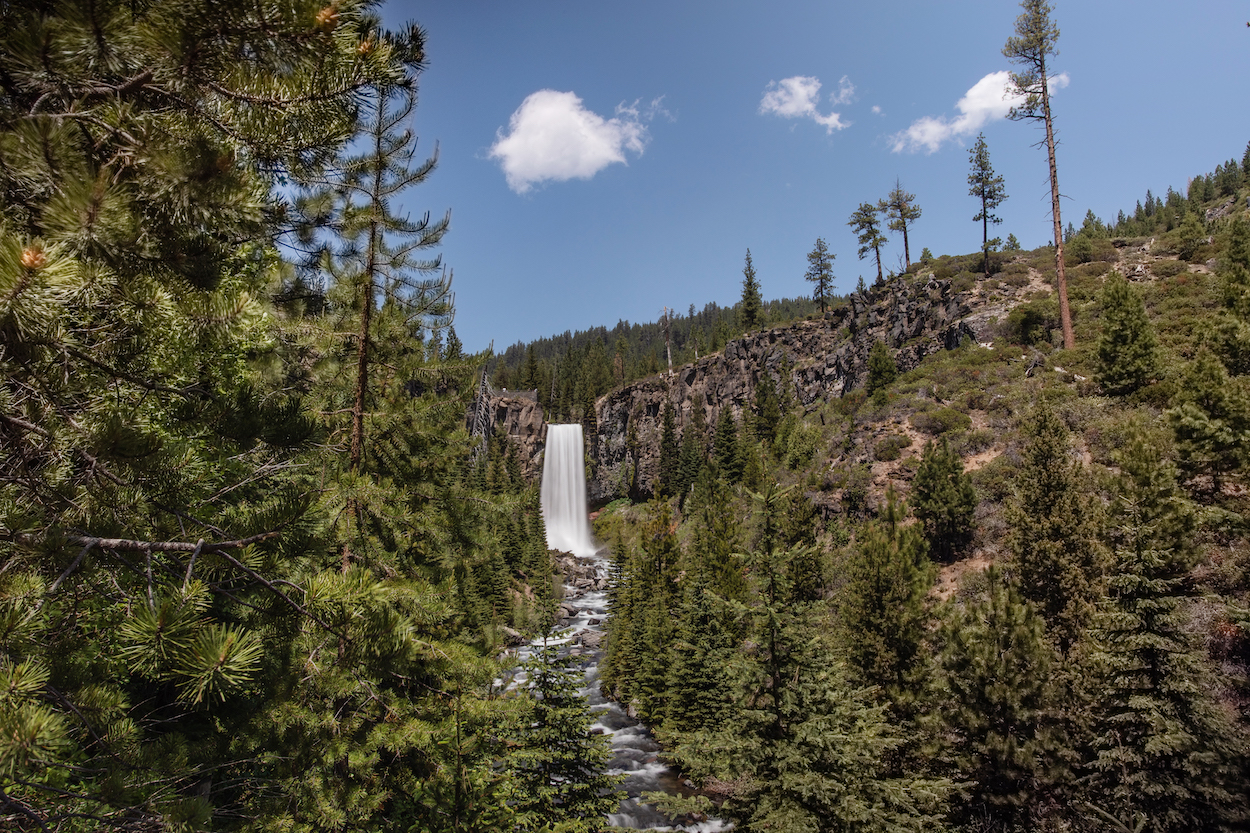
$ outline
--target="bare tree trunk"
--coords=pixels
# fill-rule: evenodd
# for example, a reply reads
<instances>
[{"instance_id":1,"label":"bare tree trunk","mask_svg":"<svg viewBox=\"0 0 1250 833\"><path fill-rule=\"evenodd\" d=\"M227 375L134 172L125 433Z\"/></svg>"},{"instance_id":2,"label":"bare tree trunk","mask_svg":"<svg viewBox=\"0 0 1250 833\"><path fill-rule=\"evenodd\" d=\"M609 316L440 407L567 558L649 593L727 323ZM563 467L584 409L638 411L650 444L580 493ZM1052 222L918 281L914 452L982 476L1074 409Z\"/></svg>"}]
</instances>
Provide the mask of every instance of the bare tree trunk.
<instances>
[{"instance_id":1,"label":"bare tree trunk","mask_svg":"<svg viewBox=\"0 0 1250 833\"><path fill-rule=\"evenodd\" d=\"M1057 171L1052 120L1049 101L1048 79L1043 55L1041 63L1041 92L1047 145L1052 202L1052 208L1056 254L1057 284L1064 349L1072 349L1076 346L1068 298L1065 268L1060 203L1060 194L1057 182Z\"/></svg>"},{"instance_id":2,"label":"bare tree trunk","mask_svg":"<svg viewBox=\"0 0 1250 833\"><path fill-rule=\"evenodd\" d=\"M901 221L902 225L902 231L904 239L905 257L905 269L910 269L910 261L908 237L906 223L905 219Z\"/></svg>"},{"instance_id":3,"label":"bare tree trunk","mask_svg":"<svg viewBox=\"0 0 1250 833\"><path fill-rule=\"evenodd\" d=\"M987 281L990 277L990 273L988 241L988 211L983 189L983 194L982 198L983 202L982 208L983 230L983 262L984 276Z\"/></svg>"}]
</instances>

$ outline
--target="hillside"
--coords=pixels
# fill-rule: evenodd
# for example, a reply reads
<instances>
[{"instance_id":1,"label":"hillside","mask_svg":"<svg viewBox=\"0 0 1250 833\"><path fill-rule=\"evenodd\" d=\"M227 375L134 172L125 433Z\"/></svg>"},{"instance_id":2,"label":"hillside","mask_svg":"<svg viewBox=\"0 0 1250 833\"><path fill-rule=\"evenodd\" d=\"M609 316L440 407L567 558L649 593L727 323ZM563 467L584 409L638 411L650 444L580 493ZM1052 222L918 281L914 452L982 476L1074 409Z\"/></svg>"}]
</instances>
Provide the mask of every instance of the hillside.
<instances>
[{"instance_id":1,"label":"hillside","mask_svg":"<svg viewBox=\"0 0 1250 833\"><path fill-rule=\"evenodd\" d=\"M1192 820L1245 819L1246 710L1250 707L1250 546L1246 481L1250 466L1250 188L1210 193L1200 177L1185 200L1175 194L1110 226L1091 215L1068 239L1068 279L1077 348L1060 350L1052 248L1001 254L989 280L979 277L980 255L936 258L838 304L824 316L744 334L716 353L609 391L583 416L597 532L617 564L611 625L602 671L605 690L655 727L670 756L732 819L749 815L772 787L742 782L741 757L707 757L707 745L758 713L799 721L769 694L784 674L801 681L823 666L829 689L889 723L873 783L897 782L948 796L950 816L971 829L1013 829L1006 825L1095 830L1144 818L1156 829L1187 829ZM1174 753L1133 752L1138 788L1105 774L1125 745L1144 750L1163 730L1186 738ZM541 464L540 408L530 401L527 437L514 448L533 473ZM773 749L810 765L822 754L781 729ZM821 690L787 690L811 713L826 714ZM496 401L502 425L518 412L515 399ZM706 812L709 806L668 800L672 810ZM952 781L977 782L967 793L949 793ZM1148 797L1170 783L1177 801Z\"/></svg>"}]
</instances>

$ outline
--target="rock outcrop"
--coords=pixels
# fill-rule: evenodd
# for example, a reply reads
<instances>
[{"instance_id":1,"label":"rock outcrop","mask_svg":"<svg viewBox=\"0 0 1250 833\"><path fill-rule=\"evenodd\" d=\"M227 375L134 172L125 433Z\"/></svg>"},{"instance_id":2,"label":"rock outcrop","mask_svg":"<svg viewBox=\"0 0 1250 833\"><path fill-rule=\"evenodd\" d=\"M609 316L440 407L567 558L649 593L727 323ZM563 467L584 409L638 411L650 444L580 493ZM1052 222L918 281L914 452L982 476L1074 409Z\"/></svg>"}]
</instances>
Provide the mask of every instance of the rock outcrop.
<instances>
[{"instance_id":1,"label":"rock outcrop","mask_svg":"<svg viewBox=\"0 0 1250 833\"><path fill-rule=\"evenodd\" d=\"M600 503L626 493L638 498L653 493L658 475L662 407L665 401L671 402L679 432L692 422L695 403L701 401L705 424L714 427L723 408L731 408L737 420L752 403L756 384L765 372L778 384L785 384L795 401L804 406L842 395L863 383L869 353L876 341L883 341L893 350L900 372L913 368L928 354L958 346L965 336L976 338L987 322L970 320L966 297L952 292L949 281L930 280L909 284L898 281L864 295L852 295L848 304L828 312L822 319L767 329L730 342L723 351L668 373L644 379L609 393L596 402L598 433L592 444L593 471L588 487L592 503Z\"/></svg>"},{"instance_id":2,"label":"rock outcrop","mask_svg":"<svg viewBox=\"0 0 1250 833\"><path fill-rule=\"evenodd\" d=\"M487 410L486 431L491 434L500 427L516 450L523 476L528 480L538 480L542 475L542 458L546 437L546 424L543 411L533 391L509 392L505 390L491 394L486 403ZM473 415L470 411L468 423L471 430Z\"/></svg>"},{"instance_id":3,"label":"rock outcrop","mask_svg":"<svg viewBox=\"0 0 1250 833\"><path fill-rule=\"evenodd\" d=\"M912 369L927 355L958 346L964 337L982 340L992 316L971 314L967 295L952 292L950 282L931 278L914 282L894 281L865 295L852 295L848 303L825 314L822 319L771 328L730 342L723 351L667 373L646 378L610 392L596 402L598 434L587 439L591 468L588 490L591 503L602 503L627 493L636 498L651 495L657 483L662 404L671 402L679 432L693 422L695 402L701 402L705 424L714 427L723 408L731 408L737 419L753 400L756 385L764 372L788 390L794 401L806 407L861 386L866 376L868 354L878 340L890 347L901 372ZM541 457L545 431L540 407L533 399L498 395L491 400L491 427L501 425L517 448L527 477L541 477Z\"/></svg>"}]
</instances>

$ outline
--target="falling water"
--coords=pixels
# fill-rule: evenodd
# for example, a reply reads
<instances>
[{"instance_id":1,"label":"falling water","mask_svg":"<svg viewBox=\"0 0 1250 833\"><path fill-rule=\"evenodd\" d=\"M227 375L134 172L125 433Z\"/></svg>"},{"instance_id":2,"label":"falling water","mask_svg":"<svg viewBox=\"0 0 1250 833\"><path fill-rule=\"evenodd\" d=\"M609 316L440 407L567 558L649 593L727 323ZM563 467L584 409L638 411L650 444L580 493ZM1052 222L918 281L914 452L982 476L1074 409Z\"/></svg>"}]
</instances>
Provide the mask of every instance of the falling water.
<instances>
[{"instance_id":1,"label":"falling water","mask_svg":"<svg viewBox=\"0 0 1250 833\"><path fill-rule=\"evenodd\" d=\"M547 427L546 450L541 486L541 507L545 525L548 548L584 557L593 557L598 549L590 533L584 469L585 465L581 425L576 424L551 425Z\"/></svg>"}]
</instances>

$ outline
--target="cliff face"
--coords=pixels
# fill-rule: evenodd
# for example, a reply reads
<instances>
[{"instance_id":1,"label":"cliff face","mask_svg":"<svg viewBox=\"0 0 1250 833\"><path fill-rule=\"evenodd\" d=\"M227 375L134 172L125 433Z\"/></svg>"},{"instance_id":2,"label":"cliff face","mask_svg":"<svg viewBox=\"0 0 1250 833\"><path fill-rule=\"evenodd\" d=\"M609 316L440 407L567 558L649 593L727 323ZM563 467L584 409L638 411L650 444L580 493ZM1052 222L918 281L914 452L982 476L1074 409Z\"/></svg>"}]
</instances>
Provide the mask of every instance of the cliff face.
<instances>
[{"instance_id":1,"label":"cliff face","mask_svg":"<svg viewBox=\"0 0 1250 833\"><path fill-rule=\"evenodd\" d=\"M724 408L731 408L737 419L753 400L755 387L763 372L787 387L795 401L804 406L846 393L864 382L869 352L877 340L889 345L901 372L914 367L928 354L958 346L963 337L981 337L988 315L971 315L967 297L952 292L949 281L932 280L908 285L898 282L872 291L866 297L852 296L849 304L827 313L822 320L807 321L754 333L729 343L723 351L659 376L648 377L604 395L596 404L598 435L586 438L591 462L588 490L591 502L598 504L626 494L636 498L651 495L657 482L663 402L671 402L679 432L692 422L694 402L701 401L706 425L714 426ZM527 477L539 478L545 426L537 402L498 396L491 402L492 424L501 424L518 448Z\"/></svg>"},{"instance_id":2,"label":"cliff face","mask_svg":"<svg viewBox=\"0 0 1250 833\"><path fill-rule=\"evenodd\" d=\"M950 291L950 281L931 280L925 283L881 287L865 297L853 295L848 305L826 313L823 320L807 321L754 333L729 343L723 351L660 376L650 377L611 392L597 402L598 435L592 445L593 472L588 487L593 504L626 494L638 497L653 493L658 475L662 407L665 400L671 402L679 432L692 422L694 403L702 399L705 423L714 427L723 408L731 408L737 419L752 404L756 384L764 372L786 387L801 406L841 395L864 382L870 349L879 339L892 349L900 372L913 368L928 354L958 346L964 335L976 338L985 323L970 319L967 299Z\"/></svg>"},{"instance_id":3,"label":"cliff face","mask_svg":"<svg viewBox=\"0 0 1250 833\"><path fill-rule=\"evenodd\" d=\"M546 424L543 411L532 392L520 392L510 395L506 390L487 396L486 431L491 434L500 426L516 450L523 476L528 480L535 481L542 477L542 457L546 436ZM473 413L471 409L468 427L472 430Z\"/></svg>"}]
</instances>

